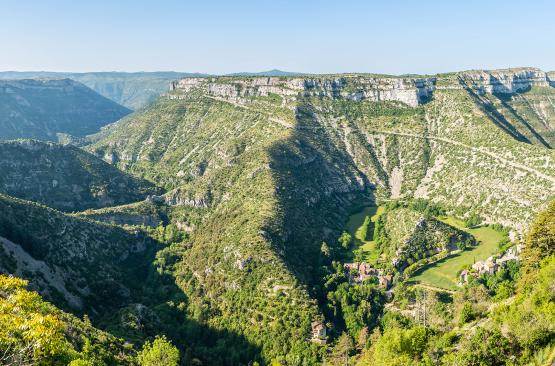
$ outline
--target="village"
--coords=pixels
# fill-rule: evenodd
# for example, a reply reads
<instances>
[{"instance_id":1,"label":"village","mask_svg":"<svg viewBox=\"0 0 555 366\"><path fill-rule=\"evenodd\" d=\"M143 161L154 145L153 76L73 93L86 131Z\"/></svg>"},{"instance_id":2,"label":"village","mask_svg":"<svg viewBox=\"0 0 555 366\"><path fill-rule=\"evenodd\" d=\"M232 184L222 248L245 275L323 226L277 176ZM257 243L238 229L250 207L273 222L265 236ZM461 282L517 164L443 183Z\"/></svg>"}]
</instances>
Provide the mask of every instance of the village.
<instances>
[{"instance_id":1,"label":"village","mask_svg":"<svg viewBox=\"0 0 555 366\"><path fill-rule=\"evenodd\" d=\"M358 284L372 278L376 278L379 287L385 290L386 299L391 300L393 296L393 290L391 289L392 281L392 275L385 275L383 269L377 269L373 267L368 263L364 262L353 262L351 263L344 263L343 267L348 278L350 284ZM311 323L312 329L312 341L318 343L326 343L327 335L327 328L324 322L320 321L315 321Z\"/></svg>"},{"instance_id":2,"label":"village","mask_svg":"<svg viewBox=\"0 0 555 366\"><path fill-rule=\"evenodd\" d=\"M505 267L509 261L519 261L519 255L521 252L523 247L522 243L508 249L502 256L494 255L487 258L487 260L475 262L470 269L466 269L461 272L459 285L462 286L466 283L468 283L471 278L477 278L482 275L486 274L493 275L501 268Z\"/></svg>"},{"instance_id":3,"label":"village","mask_svg":"<svg viewBox=\"0 0 555 366\"><path fill-rule=\"evenodd\" d=\"M392 275L384 275L384 271L380 269L373 268L369 263L363 262L354 262L352 263L345 263L344 268L349 279L349 283L361 283L366 280L370 278L375 277L378 279L378 283L381 288L388 290L391 285L392 281Z\"/></svg>"}]
</instances>

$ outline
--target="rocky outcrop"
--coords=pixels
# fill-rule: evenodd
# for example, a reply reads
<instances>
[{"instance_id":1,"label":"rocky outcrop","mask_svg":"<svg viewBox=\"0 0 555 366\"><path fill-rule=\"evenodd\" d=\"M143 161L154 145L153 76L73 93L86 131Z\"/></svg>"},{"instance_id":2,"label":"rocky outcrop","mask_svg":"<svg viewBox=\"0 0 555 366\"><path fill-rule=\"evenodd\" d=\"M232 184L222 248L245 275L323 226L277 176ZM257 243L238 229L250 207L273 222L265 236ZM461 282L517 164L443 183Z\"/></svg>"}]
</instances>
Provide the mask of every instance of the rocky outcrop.
<instances>
[{"instance_id":1,"label":"rocky outcrop","mask_svg":"<svg viewBox=\"0 0 555 366\"><path fill-rule=\"evenodd\" d=\"M555 71L552 71L547 73L547 78L550 85L550 86L555 87Z\"/></svg>"},{"instance_id":2,"label":"rocky outcrop","mask_svg":"<svg viewBox=\"0 0 555 366\"><path fill-rule=\"evenodd\" d=\"M323 96L333 98L340 98L352 100L391 101L399 101L412 107L416 107L431 96L435 86L435 78L412 78L357 76L338 76L307 78L290 77L286 78L274 77L240 78L224 77L220 78L188 78L177 81L172 84L171 91L187 93L193 90L199 90L213 97L235 100L247 97L263 97L275 94L286 97L307 96Z\"/></svg>"},{"instance_id":3,"label":"rocky outcrop","mask_svg":"<svg viewBox=\"0 0 555 366\"><path fill-rule=\"evenodd\" d=\"M547 73L535 68L522 68L518 69L512 69L485 71L470 71L461 73L461 79L470 87L481 94L488 93L510 94L527 90L534 86L546 87L553 85Z\"/></svg>"},{"instance_id":4,"label":"rocky outcrop","mask_svg":"<svg viewBox=\"0 0 555 366\"><path fill-rule=\"evenodd\" d=\"M211 202L211 195L210 191L206 192L202 192L192 196L188 192L184 192L180 189L175 189L162 196L154 196L153 200L163 200L164 203L170 206L188 206L196 208L206 208L210 206Z\"/></svg>"}]
</instances>

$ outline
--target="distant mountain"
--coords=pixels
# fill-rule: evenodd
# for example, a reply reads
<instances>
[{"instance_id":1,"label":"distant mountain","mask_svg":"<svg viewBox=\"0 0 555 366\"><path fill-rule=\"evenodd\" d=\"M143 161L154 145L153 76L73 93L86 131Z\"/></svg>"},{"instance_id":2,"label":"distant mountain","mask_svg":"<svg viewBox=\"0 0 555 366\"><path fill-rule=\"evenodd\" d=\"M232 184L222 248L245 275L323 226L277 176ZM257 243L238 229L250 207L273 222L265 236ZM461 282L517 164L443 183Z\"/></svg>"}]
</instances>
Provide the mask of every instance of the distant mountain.
<instances>
[{"instance_id":1,"label":"distant mountain","mask_svg":"<svg viewBox=\"0 0 555 366\"><path fill-rule=\"evenodd\" d=\"M253 77L260 76L279 77L296 76L305 75L301 73L283 71L281 70L273 69L273 70L258 72L242 72L226 74L225 76L230 76Z\"/></svg>"},{"instance_id":2,"label":"distant mountain","mask_svg":"<svg viewBox=\"0 0 555 366\"><path fill-rule=\"evenodd\" d=\"M0 80L0 139L33 138L44 140L58 140L57 134L68 134L76 136L83 136L96 132L102 127L115 121L130 113L130 110L100 95L91 89L80 83L69 79L24 79L22 80Z\"/></svg>"},{"instance_id":3,"label":"distant mountain","mask_svg":"<svg viewBox=\"0 0 555 366\"><path fill-rule=\"evenodd\" d=\"M168 90L170 82L185 77L196 77L207 76L207 74L174 72L137 72L133 73L119 72L100 72L78 73L52 72L22 72L8 71L6 72L0 72L0 79L56 78L68 78L82 83L107 98L133 110L140 109L154 100L162 93Z\"/></svg>"},{"instance_id":4,"label":"distant mountain","mask_svg":"<svg viewBox=\"0 0 555 366\"><path fill-rule=\"evenodd\" d=\"M43 142L31 140L0 142L0 192L24 199L42 203L54 208L67 211L73 211L117 205L143 200L149 194L159 193L154 185L142 179L133 177L119 170L100 159L78 148L71 146L64 146L49 142Z\"/></svg>"}]
</instances>

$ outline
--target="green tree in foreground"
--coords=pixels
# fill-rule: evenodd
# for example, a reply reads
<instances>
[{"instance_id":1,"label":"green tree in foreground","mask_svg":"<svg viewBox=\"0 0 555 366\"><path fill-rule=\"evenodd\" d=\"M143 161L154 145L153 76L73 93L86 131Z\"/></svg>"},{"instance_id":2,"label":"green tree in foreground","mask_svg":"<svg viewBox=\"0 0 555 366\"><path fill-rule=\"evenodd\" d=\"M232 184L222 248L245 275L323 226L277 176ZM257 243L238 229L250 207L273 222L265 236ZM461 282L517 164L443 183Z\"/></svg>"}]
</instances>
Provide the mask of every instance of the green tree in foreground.
<instances>
[{"instance_id":1,"label":"green tree in foreground","mask_svg":"<svg viewBox=\"0 0 555 366\"><path fill-rule=\"evenodd\" d=\"M146 342L143 347L142 351L138 355L138 361L141 366L177 366L179 362L179 350L174 346L164 336L160 337L158 335L153 342Z\"/></svg>"}]
</instances>

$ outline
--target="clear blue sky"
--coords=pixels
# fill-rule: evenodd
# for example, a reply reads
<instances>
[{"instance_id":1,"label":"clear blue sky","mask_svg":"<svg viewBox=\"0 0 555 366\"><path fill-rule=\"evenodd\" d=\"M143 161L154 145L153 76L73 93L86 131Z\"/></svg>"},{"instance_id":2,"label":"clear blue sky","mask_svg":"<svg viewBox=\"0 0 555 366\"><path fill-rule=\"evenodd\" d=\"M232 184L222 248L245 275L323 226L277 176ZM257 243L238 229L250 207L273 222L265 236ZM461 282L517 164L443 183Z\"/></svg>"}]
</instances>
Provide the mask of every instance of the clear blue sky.
<instances>
[{"instance_id":1,"label":"clear blue sky","mask_svg":"<svg viewBox=\"0 0 555 366\"><path fill-rule=\"evenodd\" d=\"M522 66L536 66L546 70L555 70L555 0L526 1L504 0L392 0L388 1L324 0L269 1L151 0L0 0L0 70L99 71L143 71L166 70L215 73L264 70L276 68L291 71L326 73L336 72L431 73L476 68L496 68Z\"/></svg>"}]
</instances>

